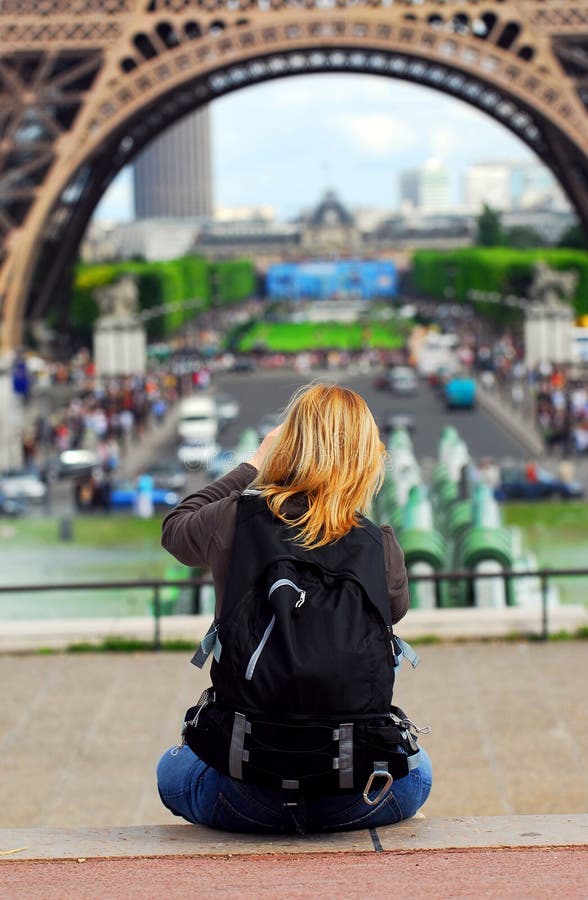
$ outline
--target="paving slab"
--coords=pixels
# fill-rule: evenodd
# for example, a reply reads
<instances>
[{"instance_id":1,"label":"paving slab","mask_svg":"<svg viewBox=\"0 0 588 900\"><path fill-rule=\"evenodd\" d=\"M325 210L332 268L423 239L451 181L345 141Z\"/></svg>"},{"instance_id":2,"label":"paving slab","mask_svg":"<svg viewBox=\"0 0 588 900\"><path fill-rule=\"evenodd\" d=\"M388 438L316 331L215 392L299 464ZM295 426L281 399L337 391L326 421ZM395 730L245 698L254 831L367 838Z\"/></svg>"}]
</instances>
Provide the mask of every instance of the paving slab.
<instances>
[{"instance_id":1,"label":"paving slab","mask_svg":"<svg viewBox=\"0 0 588 900\"><path fill-rule=\"evenodd\" d=\"M23 860L139 857L256 855L361 852L375 852L371 831L365 830L299 837L290 835L276 836L233 834L201 826L185 824L172 824L147 827L54 829L50 828L22 829L0 829L0 866L3 858Z\"/></svg>"},{"instance_id":2,"label":"paving slab","mask_svg":"<svg viewBox=\"0 0 588 900\"><path fill-rule=\"evenodd\" d=\"M0 829L0 863L13 860L23 861L103 858L268 855L343 853L406 852L443 849L548 847L588 846L588 815L568 816L518 816L427 818L420 817L382 828L315 835L266 836L224 833L204 826L182 824L112 828L64 828Z\"/></svg>"},{"instance_id":3,"label":"paving slab","mask_svg":"<svg viewBox=\"0 0 588 900\"><path fill-rule=\"evenodd\" d=\"M208 671L199 671L189 663L190 653L113 653L0 655L0 683L3 687L0 709L0 828L131 826L173 825L178 822L162 805L156 790L155 769L160 755L178 741L184 713L209 683ZM415 671L403 665L396 682L395 701L419 724L433 729L420 741L433 761L433 789L423 811L427 817L585 814L588 810L588 655L586 641L540 643L528 642L443 644L420 647L422 661Z\"/></svg>"}]
</instances>

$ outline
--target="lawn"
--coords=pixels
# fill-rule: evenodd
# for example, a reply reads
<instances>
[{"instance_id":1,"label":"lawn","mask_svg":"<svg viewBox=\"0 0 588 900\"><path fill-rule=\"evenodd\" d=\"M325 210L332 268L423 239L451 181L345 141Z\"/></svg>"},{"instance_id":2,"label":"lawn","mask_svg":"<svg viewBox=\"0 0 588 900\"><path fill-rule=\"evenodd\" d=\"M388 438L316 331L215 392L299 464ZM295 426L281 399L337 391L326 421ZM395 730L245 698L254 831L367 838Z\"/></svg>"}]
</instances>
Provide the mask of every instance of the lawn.
<instances>
[{"instance_id":1,"label":"lawn","mask_svg":"<svg viewBox=\"0 0 588 900\"><path fill-rule=\"evenodd\" d=\"M524 548L535 554L541 567L550 568L581 568L588 567L588 554L586 548L586 537L588 533L588 503L574 502L543 502L541 503L527 503L506 504L502 506L504 523L518 527L522 530ZM583 577L554 579L559 586L562 602L588 603L588 576Z\"/></svg>"},{"instance_id":2,"label":"lawn","mask_svg":"<svg viewBox=\"0 0 588 900\"><path fill-rule=\"evenodd\" d=\"M78 545L98 547L114 547L143 546L147 541L159 547L162 517L147 519L130 516L118 516L90 515L75 517L72 522L74 543ZM51 517L23 517L8 521L4 520L0 527L0 533L4 546L17 545L64 545L59 536L59 520Z\"/></svg>"},{"instance_id":3,"label":"lawn","mask_svg":"<svg viewBox=\"0 0 588 900\"><path fill-rule=\"evenodd\" d=\"M291 323L255 322L239 340L238 349L244 352L260 349L276 352L297 352L323 349L360 350L366 347L388 349L395 349L404 345L405 338L395 323L376 322L366 323L342 323L338 322L322 323L303 322Z\"/></svg>"},{"instance_id":4,"label":"lawn","mask_svg":"<svg viewBox=\"0 0 588 900\"><path fill-rule=\"evenodd\" d=\"M189 574L189 570L177 563L160 546L161 517L146 520L125 516L89 516L75 518L72 522L72 540L65 541L60 538L60 522L53 518L25 518L1 522L0 537L3 549L2 584L55 584L71 582L109 582L117 580L136 580L166 577L180 578ZM43 592L28 595L16 593L0 595L0 619L138 615L150 614L152 589Z\"/></svg>"}]
</instances>

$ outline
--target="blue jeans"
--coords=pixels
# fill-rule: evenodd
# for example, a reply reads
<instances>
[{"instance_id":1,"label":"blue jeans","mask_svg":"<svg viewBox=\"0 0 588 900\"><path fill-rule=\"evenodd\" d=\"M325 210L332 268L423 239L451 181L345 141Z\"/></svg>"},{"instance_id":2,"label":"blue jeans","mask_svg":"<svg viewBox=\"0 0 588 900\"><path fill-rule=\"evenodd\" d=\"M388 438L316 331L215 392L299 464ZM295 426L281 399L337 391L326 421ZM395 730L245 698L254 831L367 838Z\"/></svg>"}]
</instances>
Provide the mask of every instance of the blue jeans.
<instances>
[{"instance_id":1,"label":"blue jeans","mask_svg":"<svg viewBox=\"0 0 588 900\"><path fill-rule=\"evenodd\" d=\"M338 831L376 827L392 824L412 816L422 805L430 793L432 782L431 764L428 755L421 749L418 767L394 782L375 806L371 807L366 804L361 793L304 799L295 810L285 804L286 797L281 792L246 784L220 773L200 760L188 746L170 748L160 759L157 770L158 789L163 803L174 815L180 816L192 823L201 824L231 832L270 833ZM378 785L370 795L372 799L378 794Z\"/></svg>"}]
</instances>

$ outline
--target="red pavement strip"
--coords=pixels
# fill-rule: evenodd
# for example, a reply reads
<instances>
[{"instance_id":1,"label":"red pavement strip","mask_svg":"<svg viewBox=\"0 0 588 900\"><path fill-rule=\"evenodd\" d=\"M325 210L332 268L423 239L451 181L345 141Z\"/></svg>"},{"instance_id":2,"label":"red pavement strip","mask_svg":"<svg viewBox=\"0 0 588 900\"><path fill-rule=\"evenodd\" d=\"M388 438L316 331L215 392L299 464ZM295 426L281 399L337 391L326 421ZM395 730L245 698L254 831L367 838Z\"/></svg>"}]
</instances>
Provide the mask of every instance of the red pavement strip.
<instances>
[{"instance_id":1,"label":"red pavement strip","mask_svg":"<svg viewBox=\"0 0 588 900\"><path fill-rule=\"evenodd\" d=\"M22 900L26 898L57 900L74 897L78 900L140 900L214 896L237 898L335 898L416 896L420 898L496 898L502 900L550 900L554 897L582 900L588 896L588 847L566 848L489 849L298 855L136 859L104 859L38 862L3 862L0 866L0 894L4 900Z\"/></svg>"}]
</instances>

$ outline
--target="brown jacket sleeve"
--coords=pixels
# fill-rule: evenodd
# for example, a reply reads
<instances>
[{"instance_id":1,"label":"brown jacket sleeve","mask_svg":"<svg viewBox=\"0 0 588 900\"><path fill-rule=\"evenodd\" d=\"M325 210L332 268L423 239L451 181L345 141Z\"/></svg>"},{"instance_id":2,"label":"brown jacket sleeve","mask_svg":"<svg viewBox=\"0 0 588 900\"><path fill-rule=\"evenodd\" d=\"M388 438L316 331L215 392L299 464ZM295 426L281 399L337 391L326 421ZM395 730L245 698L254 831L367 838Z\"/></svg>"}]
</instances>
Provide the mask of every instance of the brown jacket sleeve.
<instances>
[{"instance_id":1,"label":"brown jacket sleeve","mask_svg":"<svg viewBox=\"0 0 588 900\"><path fill-rule=\"evenodd\" d=\"M222 545L227 543L223 537L231 523L226 520L239 495L256 478L257 470L253 466L243 463L223 477L196 492L185 497L165 518L162 525L162 546L183 564L191 566L210 566L210 548L213 541ZM234 510L232 520L232 529L229 528L231 541L234 528Z\"/></svg>"},{"instance_id":2,"label":"brown jacket sleeve","mask_svg":"<svg viewBox=\"0 0 588 900\"><path fill-rule=\"evenodd\" d=\"M403 552L398 543L393 530L390 526L384 525L381 529L383 541L385 566L392 616L392 623L395 624L406 615L409 605L409 596L408 581Z\"/></svg>"}]
</instances>

